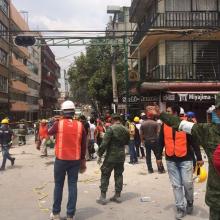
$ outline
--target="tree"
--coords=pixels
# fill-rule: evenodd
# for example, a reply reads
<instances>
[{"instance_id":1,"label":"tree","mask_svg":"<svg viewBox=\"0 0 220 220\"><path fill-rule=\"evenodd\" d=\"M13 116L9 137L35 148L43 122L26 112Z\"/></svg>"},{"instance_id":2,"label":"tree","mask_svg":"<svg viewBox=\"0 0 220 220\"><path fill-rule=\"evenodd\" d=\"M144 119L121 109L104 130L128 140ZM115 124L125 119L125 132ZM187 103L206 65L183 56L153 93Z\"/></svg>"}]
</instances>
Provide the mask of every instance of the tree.
<instances>
[{"instance_id":1,"label":"tree","mask_svg":"<svg viewBox=\"0 0 220 220\"><path fill-rule=\"evenodd\" d=\"M97 101L99 104L99 106L110 106L113 100L112 93L111 63L112 63L111 49L111 45L104 45L105 41L98 39L90 41L93 45L91 45L86 48L86 54L82 54L78 57L75 57L74 65L72 64L68 72L69 76L69 80L74 100L88 103L88 99ZM115 48L117 60L116 68L118 92L121 94L125 87L124 82L124 76L123 53L123 49L119 47ZM99 44L102 43L104 44L95 46L93 44Z\"/></svg>"}]
</instances>

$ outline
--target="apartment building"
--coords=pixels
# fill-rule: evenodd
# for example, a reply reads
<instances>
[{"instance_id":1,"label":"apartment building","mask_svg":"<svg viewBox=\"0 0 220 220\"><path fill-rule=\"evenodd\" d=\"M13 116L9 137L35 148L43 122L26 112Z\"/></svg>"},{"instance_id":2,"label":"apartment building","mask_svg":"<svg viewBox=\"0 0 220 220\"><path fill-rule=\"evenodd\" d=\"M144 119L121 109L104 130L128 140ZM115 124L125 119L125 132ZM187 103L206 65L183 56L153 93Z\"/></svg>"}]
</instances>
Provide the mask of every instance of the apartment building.
<instances>
[{"instance_id":1,"label":"apartment building","mask_svg":"<svg viewBox=\"0 0 220 220\"><path fill-rule=\"evenodd\" d=\"M30 74L27 79L28 91L27 97L27 101L29 109L29 111L27 115L27 119L30 121L34 121L38 120L39 116L40 104L39 99L40 101L40 94L41 74L41 49L38 47L33 46L28 48L29 52L29 57L27 65L29 69L30 73Z\"/></svg>"},{"instance_id":2,"label":"apartment building","mask_svg":"<svg viewBox=\"0 0 220 220\"><path fill-rule=\"evenodd\" d=\"M139 59L139 69L141 80L140 95L146 102L140 104L142 110L145 105L152 102L157 102L164 108L170 104L177 103L187 111L195 111L199 121L205 121L206 117L206 110L215 102L215 96L220 90L220 30L219 32L220 19L219 15L220 11L220 0L133 0L130 9L130 21L136 23L137 27L133 37L131 52L131 57Z\"/></svg>"},{"instance_id":3,"label":"apartment building","mask_svg":"<svg viewBox=\"0 0 220 220\"><path fill-rule=\"evenodd\" d=\"M41 101L40 113L41 117L45 117L47 118L53 115L53 110L59 109L60 107L58 103L58 100L60 96L59 88L61 87L59 80L61 76L60 71L60 67L57 63L55 59L55 56L50 47L46 45L41 47L41 72L42 76L41 81L40 95Z\"/></svg>"},{"instance_id":4,"label":"apartment building","mask_svg":"<svg viewBox=\"0 0 220 220\"><path fill-rule=\"evenodd\" d=\"M9 68L8 70L9 62L9 38L8 34L9 26L9 1L7 0L2 0L0 6L0 32L1 30L0 37L0 120L7 115L7 114L9 110L8 89L8 84Z\"/></svg>"},{"instance_id":5,"label":"apartment building","mask_svg":"<svg viewBox=\"0 0 220 220\"><path fill-rule=\"evenodd\" d=\"M11 40L10 57L10 77L9 90L10 112L10 118L15 121L19 120L23 118L27 119L27 114L29 110L27 99L28 91L29 91L27 81L28 76L31 74L28 66L28 62L29 54L28 49L24 47L20 47L14 44L11 36L10 42ZM10 30L13 31L25 30L29 30L28 24L17 10L14 5L10 1Z\"/></svg>"}]
</instances>

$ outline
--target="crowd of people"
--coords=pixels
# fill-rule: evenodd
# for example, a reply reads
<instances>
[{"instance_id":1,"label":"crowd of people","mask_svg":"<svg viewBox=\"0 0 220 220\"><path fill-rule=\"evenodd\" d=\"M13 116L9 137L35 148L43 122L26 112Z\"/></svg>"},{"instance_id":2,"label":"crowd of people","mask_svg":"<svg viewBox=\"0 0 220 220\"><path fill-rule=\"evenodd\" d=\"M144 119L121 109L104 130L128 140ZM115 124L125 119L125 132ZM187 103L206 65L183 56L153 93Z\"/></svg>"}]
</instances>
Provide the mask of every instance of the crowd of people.
<instances>
[{"instance_id":1,"label":"crowd of people","mask_svg":"<svg viewBox=\"0 0 220 220\"><path fill-rule=\"evenodd\" d=\"M165 113L161 113L158 107L152 106L147 106L145 112L133 117L127 114L126 118L116 114L112 115L108 114L103 117L97 118L87 118L83 115L75 117L75 104L71 101L66 101L62 104L61 108L63 115L52 119L48 121L44 119L35 125L35 138L37 149L41 151L41 156L46 158L47 154L48 142L53 143L55 148L54 180L55 184L54 191L54 201L50 219L60 219L61 206L63 189L66 173L68 176L68 190L67 219L70 220L74 219L76 209L77 195L77 187L78 173L84 173L86 170L86 161L97 159L97 163L101 165L100 196L97 200L98 204L105 205L107 202L106 195L108 188L111 173L114 169L115 189L115 194L109 199L119 204L121 201L121 194L123 187L123 180L124 164L126 157L126 146L128 146L129 159L129 163L135 166L142 159L146 159L146 167L150 175L155 171L153 167L151 152L154 154L158 173L162 174L166 173L162 159L165 155L167 170L173 190L174 197L176 208L176 219L181 219L188 214L192 214L194 206L194 187L193 174L195 170L198 177L198 181L205 181L207 175L203 165L204 163L201 153L200 146L204 148L209 160L209 177L207 185L207 191L206 202L210 209L210 220L220 220L220 146L219 148L220 141L220 94L216 100L216 104L212 112L214 116L209 123L203 124L197 123L195 113L191 112L184 113L183 109L179 105L168 106ZM6 159L11 160L11 165L14 165L15 159L10 156L9 151L11 141L13 137L13 133L9 126L9 119L3 119L0 131L0 144L2 148L3 160L0 170L5 170ZM19 145L26 144L25 133L26 128L25 124L22 120L18 127L19 141Z\"/></svg>"}]
</instances>

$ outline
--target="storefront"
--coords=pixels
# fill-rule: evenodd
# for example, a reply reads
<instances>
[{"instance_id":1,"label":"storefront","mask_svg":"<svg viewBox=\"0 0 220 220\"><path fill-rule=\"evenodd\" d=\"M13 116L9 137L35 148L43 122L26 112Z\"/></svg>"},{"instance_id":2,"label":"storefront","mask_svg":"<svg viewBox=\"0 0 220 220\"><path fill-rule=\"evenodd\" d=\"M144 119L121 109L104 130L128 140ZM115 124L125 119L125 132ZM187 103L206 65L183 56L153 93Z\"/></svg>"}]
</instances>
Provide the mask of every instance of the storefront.
<instances>
[{"instance_id":1,"label":"storefront","mask_svg":"<svg viewBox=\"0 0 220 220\"><path fill-rule=\"evenodd\" d=\"M207 110L210 106L215 104L215 97L218 92L219 91L209 91L207 92L172 92L162 93L161 96L161 103L165 103L166 107L170 105L177 104L185 110L185 112L190 111L191 111L195 112L196 116L198 122L205 122L206 120L206 112Z\"/></svg>"}]
</instances>

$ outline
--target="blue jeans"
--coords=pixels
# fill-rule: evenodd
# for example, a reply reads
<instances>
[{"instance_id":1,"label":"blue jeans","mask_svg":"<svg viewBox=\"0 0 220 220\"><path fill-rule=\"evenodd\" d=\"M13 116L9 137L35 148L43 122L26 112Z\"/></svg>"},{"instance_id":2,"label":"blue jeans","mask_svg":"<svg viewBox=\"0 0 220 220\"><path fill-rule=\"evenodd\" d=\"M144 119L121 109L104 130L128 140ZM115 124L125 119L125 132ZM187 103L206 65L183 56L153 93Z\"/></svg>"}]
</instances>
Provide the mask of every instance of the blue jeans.
<instances>
[{"instance_id":1,"label":"blue jeans","mask_svg":"<svg viewBox=\"0 0 220 220\"><path fill-rule=\"evenodd\" d=\"M177 208L185 211L186 207L186 202L193 203L194 190L193 179L193 162L191 161L176 162L168 161L167 159L167 168L170 180L172 184L175 199L176 205Z\"/></svg>"},{"instance_id":2,"label":"blue jeans","mask_svg":"<svg viewBox=\"0 0 220 220\"><path fill-rule=\"evenodd\" d=\"M146 162L148 170L149 171L153 171L151 156L151 152L152 150L154 154L157 159L157 140L147 140L149 141L145 141L146 155Z\"/></svg>"},{"instance_id":3,"label":"blue jeans","mask_svg":"<svg viewBox=\"0 0 220 220\"><path fill-rule=\"evenodd\" d=\"M2 153L3 159L2 163L1 168L5 169L5 167L7 159L9 159L11 161L14 159L10 156L9 151L9 147L8 146L4 146L3 148L2 146Z\"/></svg>"},{"instance_id":4,"label":"blue jeans","mask_svg":"<svg viewBox=\"0 0 220 220\"><path fill-rule=\"evenodd\" d=\"M73 217L75 215L77 198L77 188L78 174L80 166L80 162L79 160L75 161L68 161L56 159L55 161L54 168L54 180L55 182L54 195L53 214L59 214L61 210L61 204L62 200L63 188L66 174L67 172L68 178L68 195L67 212L67 216Z\"/></svg>"},{"instance_id":5,"label":"blue jeans","mask_svg":"<svg viewBox=\"0 0 220 220\"><path fill-rule=\"evenodd\" d=\"M130 163L135 163L139 160L137 160L137 156L135 148L135 141L134 140L130 140L129 143L129 149L130 159Z\"/></svg>"}]
</instances>

